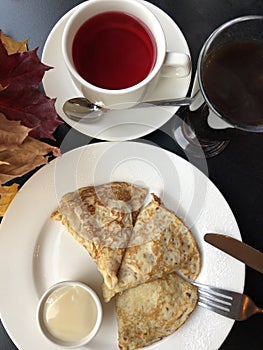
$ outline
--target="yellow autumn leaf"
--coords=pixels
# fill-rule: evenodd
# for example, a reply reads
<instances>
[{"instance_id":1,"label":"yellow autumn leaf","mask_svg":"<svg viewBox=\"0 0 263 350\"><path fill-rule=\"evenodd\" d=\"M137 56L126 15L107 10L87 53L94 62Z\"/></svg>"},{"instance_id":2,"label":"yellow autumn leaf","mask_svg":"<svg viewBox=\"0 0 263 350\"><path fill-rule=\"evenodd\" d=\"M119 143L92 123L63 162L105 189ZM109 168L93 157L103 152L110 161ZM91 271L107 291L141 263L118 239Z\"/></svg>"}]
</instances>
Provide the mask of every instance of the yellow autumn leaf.
<instances>
[{"instance_id":1,"label":"yellow autumn leaf","mask_svg":"<svg viewBox=\"0 0 263 350\"><path fill-rule=\"evenodd\" d=\"M27 47L28 40L25 40L20 42L13 39L9 37L2 32L1 33L1 40L7 51L9 55L16 53L20 53L25 52L28 50Z\"/></svg>"},{"instance_id":2,"label":"yellow autumn leaf","mask_svg":"<svg viewBox=\"0 0 263 350\"><path fill-rule=\"evenodd\" d=\"M18 184L15 183L10 186L0 186L0 216L4 216L5 213L8 207L18 191Z\"/></svg>"}]
</instances>

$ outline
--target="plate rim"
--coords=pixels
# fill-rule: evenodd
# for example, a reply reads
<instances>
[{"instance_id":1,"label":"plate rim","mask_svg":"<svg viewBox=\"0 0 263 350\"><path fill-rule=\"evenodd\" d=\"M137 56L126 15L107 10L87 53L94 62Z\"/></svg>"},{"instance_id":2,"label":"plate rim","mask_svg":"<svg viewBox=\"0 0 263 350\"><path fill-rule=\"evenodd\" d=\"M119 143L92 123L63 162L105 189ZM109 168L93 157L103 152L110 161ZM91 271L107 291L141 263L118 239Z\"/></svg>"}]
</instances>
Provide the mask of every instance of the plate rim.
<instances>
[{"instance_id":1,"label":"plate rim","mask_svg":"<svg viewBox=\"0 0 263 350\"><path fill-rule=\"evenodd\" d=\"M43 176L47 173L51 172L51 176L55 169L57 162L64 157L64 162L73 155L88 149L97 148L106 148L106 149L112 145L120 144L120 142L99 142L93 144L81 146L63 154L61 158L57 158L53 160L47 165L44 166L31 177L20 190L14 200L11 204L3 220L2 224L0 228L0 240L5 239L1 237L3 237L5 228L9 224L10 220L13 220L12 217L16 211L17 202L21 201L21 197L28 196L28 194L30 198L30 188L32 183L37 182L39 176ZM192 167L196 168L198 175L206 177L206 181L212 186L213 190L217 192L221 197L228 209L232 214L235 221L233 213L231 209L223 196L217 187L198 169L196 167L179 156L169 151L160 148L160 152L164 152L169 155L178 162L182 162L186 166L192 168ZM17 341L16 331L12 329L9 324L8 316L3 313L1 306L0 314L2 323L13 341L19 349L19 345ZM135 143L139 147L147 148L148 147L153 148L157 146L155 146L143 143L137 142L133 142L130 141L121 143L126 144L133 146ZM244 289L245 277L245 267L242 265L239 272L242 271L242 277L240 281L240 289ZM229 320L229 328L228 333L224 335L221 345L222 343L228 335L235 321ZM3 277L3 262L0 266L0 276L2 280L8 279ZM0 305L3 305L3 291L0 291L1 300L0 301ZM238 238L242 239L238 228ZM0 254L1 258L0 259L0 263L3 259L3 254ZM34 248L32 244L31 249L34 253ZM46 176L47 180L45 181L52 181ZM2 250L0 244L0 251ZM29 262L26 264L30 265Z\"/></svg>"}]
</instances>

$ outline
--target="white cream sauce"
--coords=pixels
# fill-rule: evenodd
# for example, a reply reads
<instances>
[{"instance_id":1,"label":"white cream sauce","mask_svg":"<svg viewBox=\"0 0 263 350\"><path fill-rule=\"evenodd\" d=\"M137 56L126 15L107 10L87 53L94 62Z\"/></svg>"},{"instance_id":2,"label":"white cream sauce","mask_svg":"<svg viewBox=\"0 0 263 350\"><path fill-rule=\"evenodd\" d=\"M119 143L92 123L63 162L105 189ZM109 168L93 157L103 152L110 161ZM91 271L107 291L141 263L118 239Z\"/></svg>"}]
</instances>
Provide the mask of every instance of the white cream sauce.
<instances>
[{"instance_id":1,"label":"white cream sauce","mask_svg":"<svg viewBox=\"0 0 263 350\"><path fill-rule=\"evenodd\" d=\"M48 297L44 307L44 317L43 317L46 329L56 338L61 340L71 342L80 340L87 336L94 328L97 318L97 308L95 302L89 292L79 286L64 286L53 292L53 293Z\"/></svg>"}]
</instances>

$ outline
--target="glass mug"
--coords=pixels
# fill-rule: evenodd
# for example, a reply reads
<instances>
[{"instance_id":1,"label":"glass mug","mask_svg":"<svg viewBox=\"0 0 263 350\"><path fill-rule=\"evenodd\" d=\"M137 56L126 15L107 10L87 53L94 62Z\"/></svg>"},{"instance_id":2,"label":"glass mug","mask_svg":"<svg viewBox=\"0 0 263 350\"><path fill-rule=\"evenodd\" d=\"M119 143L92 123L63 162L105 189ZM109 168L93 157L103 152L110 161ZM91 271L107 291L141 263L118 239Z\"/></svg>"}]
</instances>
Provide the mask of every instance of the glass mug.
<instances>
[{"instance_id":1,"label":"glass mug","mask_svg":"<svg viewBox=\"0 0 263 350\"><path fill-rule=\"evenodd\" d=\"M233 128L247 132L263 132L263 16L244 16L232 20L220 26L209 36L202 48L198 59L196 75L192 92L193 101L187 111L185 122L181 123L177 117L173 130L175 140L184 150L199 157L203 156L210 157L218 154L225 148L229 141L227 137L233 133ZM213 128L208 128L209 123Z\"/></svg>"}]
</instances>

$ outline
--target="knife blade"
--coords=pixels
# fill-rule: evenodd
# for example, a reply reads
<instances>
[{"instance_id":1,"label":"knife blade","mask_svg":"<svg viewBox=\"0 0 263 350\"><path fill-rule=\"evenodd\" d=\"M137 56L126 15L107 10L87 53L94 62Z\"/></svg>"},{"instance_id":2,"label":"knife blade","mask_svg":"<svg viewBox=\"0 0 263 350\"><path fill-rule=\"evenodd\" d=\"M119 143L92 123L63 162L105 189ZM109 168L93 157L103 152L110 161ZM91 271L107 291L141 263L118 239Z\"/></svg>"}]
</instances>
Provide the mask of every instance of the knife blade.
<instances>
[{"instance_id":1,"label":"knife blade","mask_svg":"<svg viewBox=\"0 0 263 350\"><path fill-rule=\"evenodd\" d=\"M228 254L249 266L258 271L263 273L263 253L256 249L236 239L226 235L214 233L208 233L204 235L204 240L212 245Z\"/></svg>"}]
</instances>

